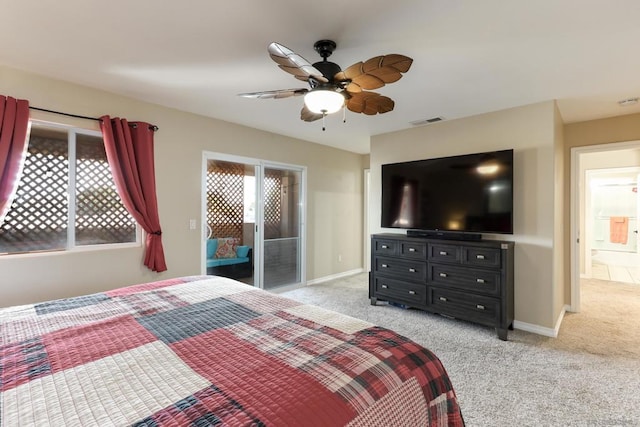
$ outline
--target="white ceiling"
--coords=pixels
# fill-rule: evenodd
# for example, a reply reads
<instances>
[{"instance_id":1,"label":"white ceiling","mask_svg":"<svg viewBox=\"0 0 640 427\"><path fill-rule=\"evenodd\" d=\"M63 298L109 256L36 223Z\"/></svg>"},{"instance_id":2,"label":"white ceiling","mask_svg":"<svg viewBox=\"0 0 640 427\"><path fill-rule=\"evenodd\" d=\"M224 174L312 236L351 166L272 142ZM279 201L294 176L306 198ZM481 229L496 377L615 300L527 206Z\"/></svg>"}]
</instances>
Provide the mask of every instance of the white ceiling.
<instances>
[{"instance_id":1,"label":"white ceiling","mask_svg":"<svg viewBox=\"0 0 640 427\"><path fill-rule=\"evenodd\" d=\"M565 123L640 112L640 104L621 108L616 101L640 95L640 0L407 0L388 1L366 0L304 2L299 0L235 0L228 2L205 0L62 0L0 0L0 64L122 94L130 97L281 134L361 153L369 152L369 136L409 128L412 121L441 116L448 120L557 98ZM313 49L314 41L329 38L339 45L330 60L344 67L380 54L399 53L414 58L413 66L401 80L376 91L397 101L394 111L376 117L347 112L347 124L342 124L342 112L327 117L327 129L324 133L319 122L307 123L299 120L302 98L256 100L237 97L237 93L303 87L305 83L278 69L267 53L267 44L276 40L313 63L321 59ZM57 105L37 105L55 110Z\"/></svg>"}]
</instances>

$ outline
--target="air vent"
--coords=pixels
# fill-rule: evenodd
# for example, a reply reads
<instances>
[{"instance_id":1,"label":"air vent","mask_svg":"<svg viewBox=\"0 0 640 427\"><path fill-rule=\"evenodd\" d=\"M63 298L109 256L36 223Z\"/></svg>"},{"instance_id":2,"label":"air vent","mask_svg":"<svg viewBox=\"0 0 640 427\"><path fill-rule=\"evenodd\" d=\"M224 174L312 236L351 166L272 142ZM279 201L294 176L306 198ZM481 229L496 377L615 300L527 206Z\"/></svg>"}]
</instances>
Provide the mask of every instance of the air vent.
<instances>
[{"instance_id":1,"label":"air vent","mask_svg":"<svg viewBox=\"0 0 640 427\"><path fill-rule=\"evenodd\" d=\"M415 126L419 126L427 124L435 123L436 122L443 121L444 119L443 117L439 116L427 119L418 120L410 122L411 125Z\"/></svg>"},{"instance_id":2,"label":"air vent","mask_svg":"<svg viewBox=\"0 0 640 427\"><path fill-rule=\"evenodd\" d=\"M638 103L639 99L638 97L633 97L635 98L630 98L619 101L618 102L619 105L622 106L628 106L633 105Z\"/></svg>"}]
</instances>

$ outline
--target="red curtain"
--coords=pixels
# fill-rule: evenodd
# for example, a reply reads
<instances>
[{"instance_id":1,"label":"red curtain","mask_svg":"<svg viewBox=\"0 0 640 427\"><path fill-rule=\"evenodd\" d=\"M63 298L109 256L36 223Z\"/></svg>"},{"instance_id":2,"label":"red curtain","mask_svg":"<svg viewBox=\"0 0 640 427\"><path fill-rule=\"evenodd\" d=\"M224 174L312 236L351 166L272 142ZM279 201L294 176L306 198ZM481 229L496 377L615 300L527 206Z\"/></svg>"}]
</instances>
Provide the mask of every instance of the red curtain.
<instances>
[{"instance_id":1,"label":"red curtain","mask_svg":"<svg viewBox=\"0 0 640 427\"><path fill-rule=\"evenodd\" d=\"M108 162L110 166L118 192L126 208L147 234L144 265L153 271L161 272L167 270L162 243L160 223L158 214L155 178L153 135L155 127L147 123L141 122L129 122L125 119L116 118L112 119L108 116L102 116L101 125Z\"/></svg>"},{"instance_id":2,"label":"red curtain","mask_svg":"<svg viewBox=\"0 0 640 427\"><path fill-rule=\"evenodd\" d=\"M0 225L9 209L18 184L23 164L23 160L27 145L27 135L29 120L29 104L27 100L18 100L14 98L0 95Z\"/></svg>"}]
</instances>

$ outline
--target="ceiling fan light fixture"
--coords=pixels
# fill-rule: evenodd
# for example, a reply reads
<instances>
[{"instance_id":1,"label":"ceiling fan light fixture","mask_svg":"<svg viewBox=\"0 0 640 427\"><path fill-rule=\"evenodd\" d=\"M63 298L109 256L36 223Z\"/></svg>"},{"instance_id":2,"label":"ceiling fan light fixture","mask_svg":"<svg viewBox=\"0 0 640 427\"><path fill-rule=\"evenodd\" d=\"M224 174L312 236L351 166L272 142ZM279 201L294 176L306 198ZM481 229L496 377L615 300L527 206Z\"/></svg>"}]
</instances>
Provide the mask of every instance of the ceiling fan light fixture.
<instances>
[{"instance_id":1,"label":"ceiling fan light fixture","mask_svg":"<svg viewBox=\"0 0 640 427\"><path fill-rule=\"evenodd\" d=\"M343 94L334 90L322 89L315 89L308 92L304 97L304 101L307 108L314 113L321 114L331 114L337 112L344 106L345 98Z\"/></svg>"}]
</instances>

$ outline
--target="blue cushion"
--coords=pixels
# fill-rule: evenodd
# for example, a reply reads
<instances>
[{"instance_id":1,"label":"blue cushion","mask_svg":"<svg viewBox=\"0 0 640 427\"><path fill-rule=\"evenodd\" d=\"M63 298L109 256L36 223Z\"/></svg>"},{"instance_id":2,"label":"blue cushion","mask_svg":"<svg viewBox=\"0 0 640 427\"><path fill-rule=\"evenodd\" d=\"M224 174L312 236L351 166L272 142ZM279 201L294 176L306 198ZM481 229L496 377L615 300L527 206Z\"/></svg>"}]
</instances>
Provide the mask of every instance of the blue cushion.
<instances>
[{"instance_id":1,"label":"blue cushion","mask_svg":"<svg viewBox=\"0 0 640 427\"><path fill-rule=\"evenodd\" d=\"M232 258L212 259L208 259L206 263L206 268L213 267L217 267L227 265L239 264L242 263L249 262L249 257L243 257L241 258Z\"/></svg>"},{"instance_id":2,"label":"blue cushion","mask_svg":"<svg viewBox=\"0 0 640 427\"><path fill-rule=\"evenodd\" d=\"M249 246L238 246L236 249L236 251L237 257L242 258L246 257L248 256L249 248L250 250Z\"/></svg>"},{"instance_id":3,"label":"blue cushion","mask_svg":"<svg viewBox=\"0 0 640 427\"><path fill-rule=\"evenodd\" d=\"M206 258L209 259L213 259L215 255L218 245L218 240L216 239L208 239L207 241Z\"/></svg>"}]
</instances>

